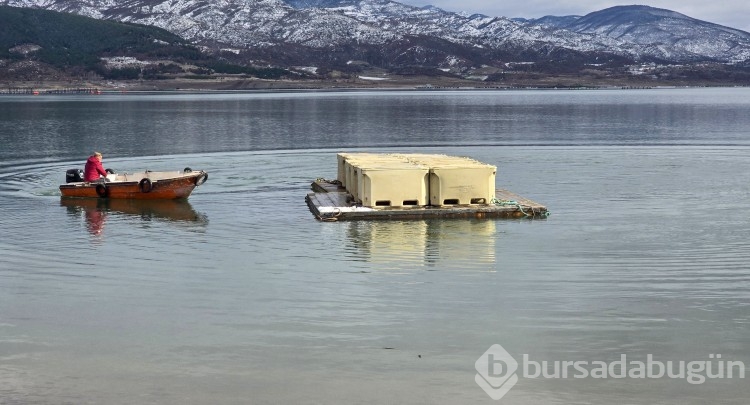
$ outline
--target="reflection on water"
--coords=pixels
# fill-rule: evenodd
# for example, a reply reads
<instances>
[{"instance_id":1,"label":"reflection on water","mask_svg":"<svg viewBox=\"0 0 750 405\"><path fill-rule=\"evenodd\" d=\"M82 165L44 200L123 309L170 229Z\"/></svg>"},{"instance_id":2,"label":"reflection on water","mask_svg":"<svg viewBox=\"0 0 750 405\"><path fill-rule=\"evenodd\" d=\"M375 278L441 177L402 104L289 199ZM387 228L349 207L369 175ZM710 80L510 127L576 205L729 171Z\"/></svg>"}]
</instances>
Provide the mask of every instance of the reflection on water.
<instances>
[{"instance_id":1,"label":"reflection on water","mask_svg":"<svg viewBox=\"0 0 750 405\"><path fill-rule=\"evenodd\" d=\"M192 223L203 226L207 224L208 220L206 216L195 211L187 199L171 200L148 200L114 199L72 198L63 197L59 200L61 206L67 207L67 211L70 216L76 218L84 217L86 230L93 236L97 238L102 236L109 215L116 214L124 215L144 221L152 221L159 220L169 222L175 222Z\"/></svg>"},{"instance_id":2,"label":"reflection on water","mask_svg":"<svg viewBox=\"0 0 750 405\"><path fill-rule=\"evenodd\" d=\"M495 262L496 220L432 220L396 221L350 221L345 223L348 242L347 252L353 258L378 264L380 268L401 269L410 265L433 267L441 262L470 263L472 268L485 263L490 271Z\"/></svg>"},{"instance_id":3,"label":"reflection on water","mask_svg":"<svg viewBox=\"0 0 750 405\"><path fill-rule=\"evenodd\" d=\"M427 231L426 262L433 266L443 261L456 262L468 262L475 266L484 264L489 272L494 270L497 235L496 227L498 222L492 219L486 220L478 220L450 221L430 221Z\"/></svg>"}]
</instances>

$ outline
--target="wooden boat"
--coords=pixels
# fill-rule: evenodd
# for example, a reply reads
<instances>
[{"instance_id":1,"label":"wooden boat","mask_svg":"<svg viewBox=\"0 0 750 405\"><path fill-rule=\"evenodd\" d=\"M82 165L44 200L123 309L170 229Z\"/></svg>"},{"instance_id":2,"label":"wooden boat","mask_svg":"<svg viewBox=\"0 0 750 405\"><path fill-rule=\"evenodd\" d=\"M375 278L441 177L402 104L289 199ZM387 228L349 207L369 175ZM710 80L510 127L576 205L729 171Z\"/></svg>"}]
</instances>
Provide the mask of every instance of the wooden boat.
<instances>
[{"instance_id":1,"label":"wooden boat","mask_svg":"<svg viewBox=\"0 0 750 405\"><path fill-rule=\"evenodd\" d=\"M82 171L78 169L70 169L66 174L66 184L62 184L59 188L63 197L126 199L161 200L188 198L195 187L203 184L209 178L205 171L194 171L187 168L182 171L150 171L131 173L109 173L106 182L82 182Z\"/></svg>"}]
</instances>

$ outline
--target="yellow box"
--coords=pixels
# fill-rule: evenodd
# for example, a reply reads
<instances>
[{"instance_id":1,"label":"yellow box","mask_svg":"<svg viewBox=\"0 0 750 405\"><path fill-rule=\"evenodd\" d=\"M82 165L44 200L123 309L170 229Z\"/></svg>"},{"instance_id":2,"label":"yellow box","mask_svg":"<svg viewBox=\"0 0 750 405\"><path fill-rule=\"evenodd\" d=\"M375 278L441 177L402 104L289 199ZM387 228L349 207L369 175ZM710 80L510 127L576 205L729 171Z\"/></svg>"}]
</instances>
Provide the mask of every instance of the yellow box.
<instances>
[{"instance_id":1,"label":"yellow box","mask_svg":"<svg viewBox=\"0 0 750 405\"><path fill-rule=\"evenodd\" d=\"M359 182L361 178L360 171L361 167L378 167L387 168L402 164L409 164L402 158L397 158L390 155L373 153L347 153L344 158L344 168L345 188L354 198L357 202L361 201L360 193L361 189Z\"/></svg>"},{"instance_id":2,"label":"yellow box","mask_svg":"<svg viewBox=\"0 0 750 405\"><path fill-rule=\"evenodd\" d=\"M429 171L427 167L406 163L399 166L388 162L388 167L380 166L359 167L357 200L365 207L415 207L427 205L429 200L428 186L429 176Z\"/></svg>"},{"instance_id":3,"label":"yellow box","mask_svg":"<svg viewBox=\"0 0 750 405\"><path fill-rule=\"evenodd\" d=\"M346 187L346 167L345 163L347 158L350 154L346 153L337 153L337 180L341 183L343 187Z\"/></svg>"},{"instance_id":4,"label":"yellow box","mask_svg":"<svg viewBox=\"0 0 750 405\"><path fill-rule=\"evenodd\" d=\"M358 194L359 187L358 184L358 174L360 165L366 162L377 158L381 154L365 153L350 153L346 154L343 154L343 171L344 179L343 183L346 190L353 196L355 201L359 201Z\"/></svg>"},{"instance_id":5,"label":"yellow box","mask_svg":"<svg viewBox=\"0 0 750 405\"><path fill-rule=\"evenodd\" d=\"M409 161L428 166L430 170L429 191L430 195L429 204L434 206L455 205L489 204L495 195L496 166L485 164L470 158L437 154L424 154L415 153L411 154L401 154L397 155Z\"/></svg>"},{"instance_id":6,"label":"yellow box","mask_svg":"<svg viewBox=\"0 0 750 405\"><path fill-rule=\"evenodd\" d=\"M429 179L430 205L436 206L455 205L490 204L495 195L496 167L477 162L469 164L450 164L431 166Z\"/></svg>"},{"instance_id":7,"label":"yellow box","mask_svg":"<svg viewBox=\"0 0 750 405\"><path fill-rule=\"evenodd\" d=\"M338 178L357 203L370 207L398 207L431 205L435 206L456 205L490 204L495 195L496 166L485 164L469 158L436 154L419 154L338 153Z\"/></svg>"},{"instance_id":8,"label":"yellow box","mask_svg":"<svg viewBox=\"0 0 750 405\"><path fill-rule=\"evenodd\" d=\"M357 200L358 181L357 182L358 167L352 164L353 162L348 159L344 162L345 168L345 177L346 189L354 198L356 202L356 198Z\"/></svg>"}]
</instances>

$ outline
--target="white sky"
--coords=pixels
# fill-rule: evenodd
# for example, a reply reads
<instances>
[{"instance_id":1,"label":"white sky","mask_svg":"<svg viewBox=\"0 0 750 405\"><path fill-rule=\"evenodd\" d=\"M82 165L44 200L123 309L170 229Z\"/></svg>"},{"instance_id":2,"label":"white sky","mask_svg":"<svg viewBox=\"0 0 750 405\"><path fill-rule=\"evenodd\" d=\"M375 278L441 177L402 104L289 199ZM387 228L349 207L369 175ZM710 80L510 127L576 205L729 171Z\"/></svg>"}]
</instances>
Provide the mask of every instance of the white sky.
<instances>
[{"instance_id":1,"label":"white sky","mask_svg":"<svg viewBox=\"0 0 750 405\"><path fill-rule=\"evenodd\" d=\"M583 15L617 5L642 4L654 7L667 9L681 13L690 17L750 32L750 0L723 0L714 2L709 0L649 0L645 2L634 3L599 0L525 0L521 1L493 0L395 0L402 3L420 7L430 4L448 11L456 12L465 11L471 13L480 13L492 16L538 18L547 15Z\"/></svg>"}]
</instances>

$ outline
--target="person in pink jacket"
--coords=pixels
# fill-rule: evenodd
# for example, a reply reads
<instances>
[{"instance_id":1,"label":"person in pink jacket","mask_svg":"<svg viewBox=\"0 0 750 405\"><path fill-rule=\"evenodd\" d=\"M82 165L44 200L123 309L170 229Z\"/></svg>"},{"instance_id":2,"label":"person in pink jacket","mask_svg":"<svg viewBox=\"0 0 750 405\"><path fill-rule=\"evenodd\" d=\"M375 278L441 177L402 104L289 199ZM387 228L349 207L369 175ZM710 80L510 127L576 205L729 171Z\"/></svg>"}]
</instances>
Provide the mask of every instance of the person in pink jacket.
<instances>
[{"instance_id":1,"label":"person in pink jacket","mask_svg":"<svg viewBox=\"0 0 750 405\"><path fill-rule=\"evenodd\" d=\"M106 177L107 173L103 167L102 162L102 154L99 152L95 152L87 159L84 170L84 181L89 182L94 182L98 180L100 175Z\"/></svg>"}]
</instances>

